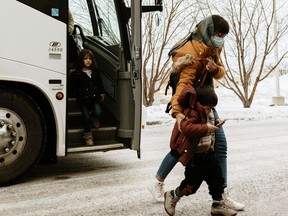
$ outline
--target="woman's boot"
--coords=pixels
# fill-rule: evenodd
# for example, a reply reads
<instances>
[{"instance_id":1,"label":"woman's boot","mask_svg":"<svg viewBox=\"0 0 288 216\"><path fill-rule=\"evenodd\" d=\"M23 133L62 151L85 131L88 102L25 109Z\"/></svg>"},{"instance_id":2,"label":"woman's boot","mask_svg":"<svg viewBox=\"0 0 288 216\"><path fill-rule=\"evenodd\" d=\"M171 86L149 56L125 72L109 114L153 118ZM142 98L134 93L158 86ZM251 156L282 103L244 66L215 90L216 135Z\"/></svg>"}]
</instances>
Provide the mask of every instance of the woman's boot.
<instances>
[{"instance_id":1,"label":"woman's boot","mask_svg":"<svg viewBox=\"0 0 288 216\"><path fill-rule=\"evenodd\" d=\"M84 138L87 146L88 145L93 145L94 144L93 141L93 137L92 132L86 132L84 134Z\"/></svg>"}]
</instances>

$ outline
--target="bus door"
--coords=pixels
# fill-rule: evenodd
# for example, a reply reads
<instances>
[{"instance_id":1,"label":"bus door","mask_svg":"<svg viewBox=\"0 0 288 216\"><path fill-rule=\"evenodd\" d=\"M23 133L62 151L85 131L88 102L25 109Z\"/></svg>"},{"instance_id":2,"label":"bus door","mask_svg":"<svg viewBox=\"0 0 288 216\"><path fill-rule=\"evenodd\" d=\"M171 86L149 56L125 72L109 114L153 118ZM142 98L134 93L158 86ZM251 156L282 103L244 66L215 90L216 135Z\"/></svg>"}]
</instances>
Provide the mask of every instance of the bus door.
<instances>
[{"instance_id":1,"label":"bus door","mask_svg":"<svg viewBox=\"0 0 288 216\"><path fill-rule=\"evenodd\" d=\"M140 151L141 108L142 101L141 88L142 86L140 76L137 76L138 82L134 82L134 75L132 71L130 43L131 30L128 24L131 14L130 9L125 5L124 1L90 0L69 0L69 8L73 16L75 26L72 36L78 49L88 49L92 51L95 57L104 86L106 93L105 99L102 105L104 118L100 128L92 131L96 143L94 147L87 148L83 145L81 120L76 116L77 110L72 115L73 99L70 97L70 106L66 109L72 110L70 114L68 112L68 129L67 152L105 150L121 148L128 148ZM138 25L141 29L140 19ZM136 87L138 91L135 91Z\"/></svg>"}]
</instances>

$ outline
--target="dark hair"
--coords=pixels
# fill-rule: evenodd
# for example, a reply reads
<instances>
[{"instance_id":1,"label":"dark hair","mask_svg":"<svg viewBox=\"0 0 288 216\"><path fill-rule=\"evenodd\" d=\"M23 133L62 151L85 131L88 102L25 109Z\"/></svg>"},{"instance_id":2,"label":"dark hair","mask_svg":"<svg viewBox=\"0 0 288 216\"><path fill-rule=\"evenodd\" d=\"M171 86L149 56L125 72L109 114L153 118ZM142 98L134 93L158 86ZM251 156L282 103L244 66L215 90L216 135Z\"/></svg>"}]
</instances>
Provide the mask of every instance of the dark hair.
<instances>
[{"instance_id":1,"label":"dark hair","mask_svg":"<svg viewBox=\"0 0 288 216\"><path fill-rule=\"evenodd\" d=\"M212 15L212 17L214 28L214 34L217 33L228 34L229 32L229 25L227 21L222 17L219 15Z\"/></svg>"},{"instance_id":2,"label":"dark hair","mask_svg":"<svg viewBox=\"0 0 288 216\"><path fill-rule=\"evenodd\" d=\"M79 69L83 68L84 64L84 60L85 56L89 55L88 56L92 59L91 69L94 70L98 67L97 66L93 53L90 50L84 49L80 51L78 58L78 67Z\"/></svg>"},{"instance_id":3,"label":"dark hair","mask_svg":"<svg viewBox=\"0 0 288 216\"><path fill-rule=\"evenodd\" d=\"M206 106L211 106L215 107L216 106L218 102L218 98L213 88L213 87L206 85L199 87L195 89L196 91L197 97L196 101L200 103L201 105Z\"/></svg>"}]
</instances>

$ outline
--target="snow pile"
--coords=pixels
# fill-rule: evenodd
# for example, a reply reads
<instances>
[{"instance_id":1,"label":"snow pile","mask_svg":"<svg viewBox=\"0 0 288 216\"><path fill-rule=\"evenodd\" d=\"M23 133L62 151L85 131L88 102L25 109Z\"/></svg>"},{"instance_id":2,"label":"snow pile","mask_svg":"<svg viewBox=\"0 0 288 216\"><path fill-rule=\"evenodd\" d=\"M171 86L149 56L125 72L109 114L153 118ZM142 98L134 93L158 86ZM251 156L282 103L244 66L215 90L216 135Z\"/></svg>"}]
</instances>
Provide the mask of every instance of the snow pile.
<instances>
[{"instance_id":1,"label":"snow pile","mask_svg":"<svg viewBox=\"0 0 288 216\"><path fill-rule=\"evenodd\" d=\"M288 105L287 107L288 99L288 75L280 76L280 96L285 97L285 105L281 106L273 105L272 102L272 97L276 95L276 80L274 77L268 78L260 83L257 88L255 96L252 104L250 108L244 108L239 98L231 91L225 88L221 87L216 88L215 90L218 96L219 100L218 104L216 108L219 114L220 118L238 121L255 121L263 119L277 119L288 118ZM155 105L143 109L143 124L149 125L162 124L169 124L174 123L174 119L172 118L170 114L165 113L166 105L169 100L171 96L165 96L163 92L156 95Z\"/></svg>"}]
</instances>

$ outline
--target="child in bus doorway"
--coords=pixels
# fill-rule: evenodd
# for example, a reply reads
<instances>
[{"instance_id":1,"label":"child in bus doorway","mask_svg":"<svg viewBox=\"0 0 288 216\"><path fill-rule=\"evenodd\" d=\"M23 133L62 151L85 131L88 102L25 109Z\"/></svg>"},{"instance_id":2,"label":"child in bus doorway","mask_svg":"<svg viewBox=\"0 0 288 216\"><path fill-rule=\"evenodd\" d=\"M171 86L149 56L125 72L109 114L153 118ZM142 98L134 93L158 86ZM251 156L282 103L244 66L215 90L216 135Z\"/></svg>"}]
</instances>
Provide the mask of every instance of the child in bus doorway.
<instances>
[{"instance_id":1,"label":"child in bus doorway","mask_svg":"<svg viewBox=\"0 0 288 216\"><path fill-rule=\"evenodd\" d=\"M84 49L80 52L76 71L71 74L71 87L76 97L76 101L79 105L83 117L84 123L84 138L87 145L93 145L93 136L91 130L91 123L97 129L100 125L101 116L102 112L100 104L104 99L105 93L101 77L99 72L97 69L96 63L92 51Z\"/></svg>"}]
</instances>

